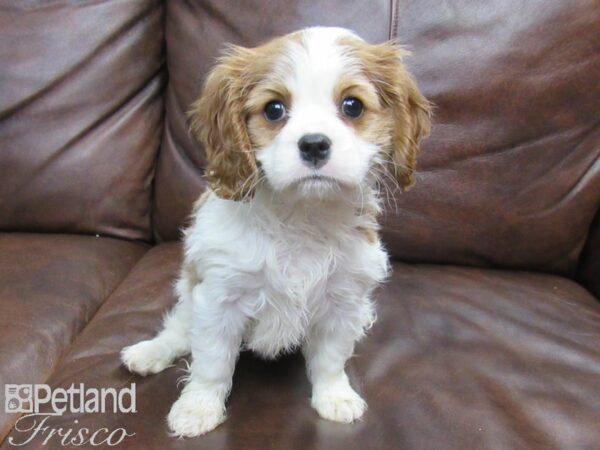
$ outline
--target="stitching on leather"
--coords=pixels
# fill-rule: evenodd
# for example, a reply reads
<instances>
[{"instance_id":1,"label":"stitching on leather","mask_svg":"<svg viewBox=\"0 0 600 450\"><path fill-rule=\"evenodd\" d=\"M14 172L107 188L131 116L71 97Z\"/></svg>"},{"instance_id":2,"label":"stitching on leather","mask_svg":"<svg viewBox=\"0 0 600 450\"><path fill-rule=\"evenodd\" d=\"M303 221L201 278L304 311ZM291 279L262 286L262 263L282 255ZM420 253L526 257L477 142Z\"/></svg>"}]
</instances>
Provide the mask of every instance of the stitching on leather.
<instances>
[{"instance_id":1,"label":"stitching on leather","mask_svg":"<svg viewBox=\"0 0 600 450\"><path fill-rule=\"evenodd\" d=\"M390 31L389 36L390 40L397 40L397 27L399 19L399 13L398 0L391 0L391 4L390 25Z\"/></svg>"}]
</instances>

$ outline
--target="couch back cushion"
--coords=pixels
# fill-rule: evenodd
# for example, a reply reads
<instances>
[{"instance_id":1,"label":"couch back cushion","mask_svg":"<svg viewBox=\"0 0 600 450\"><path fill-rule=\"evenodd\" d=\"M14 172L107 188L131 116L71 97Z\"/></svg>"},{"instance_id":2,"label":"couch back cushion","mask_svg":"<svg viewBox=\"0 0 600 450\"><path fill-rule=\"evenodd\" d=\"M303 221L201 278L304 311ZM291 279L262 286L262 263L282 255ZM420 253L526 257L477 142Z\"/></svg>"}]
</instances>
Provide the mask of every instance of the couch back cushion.
<instances>
[{"instance_id":1,"label":"couch back cushion","mask_svg":"<svg viewBox=\"0 0 600 450\"><path fill-rule=\"evenodd\" d=\"M134 239L151 239L150 219L152 178L161 135L163 110L162 93L165 82L164 53L164 6L161 1L147 0L84 2L8 0L0 5L0 230L92 233Z\"/></svg>"},{"instance_id":2,"label":"couch back cushion","mask_svg":"<svg viewBox=\"0 0 600 450\"><path fill-rule=\"evenodd\" d=\"M398 214L388 214L385 223L387 241L393 252L407 259L540 270L573 275L592 220L600 204L600 78L600 8L597 1L525 0L464 1L458 6L426 0L418 2L404 2L395 28L399 41L409 43L414 55L412 66L422 88L436 104L434 132L425 144L420 163L421 170L415 190L398 198Z\"/></svg>"},{"instance_id":3,"label":"couch back cushion","mask_svg":"<svg viewBox=\"0 0 600 450\"><path fill-rule=\"evenodd\" d=\"M203 79L225 41L250 46L280 34L312 24L348 26L373 43L395 38L414 52L408 63L423 92L436 104L433 133L423 146L416 186L409 192L387 200L388 211L383 219L383 239L393 255L404 260L494 266L573 273L590 223L600 200L600 111L599 66L600 42L596 38L600 23L600 9L595 2L582 0L464 1L457 7L445 2L377 1L255 1L239 2L218 0L202 2L169 2L166 31L170 80L167 92L165 132L157 169L154 224L158 240L177 239L194 200L203 189L202 170L206 163L201 146L189 135L185 113L199 94Z\"/></svg>"}]
</instances>

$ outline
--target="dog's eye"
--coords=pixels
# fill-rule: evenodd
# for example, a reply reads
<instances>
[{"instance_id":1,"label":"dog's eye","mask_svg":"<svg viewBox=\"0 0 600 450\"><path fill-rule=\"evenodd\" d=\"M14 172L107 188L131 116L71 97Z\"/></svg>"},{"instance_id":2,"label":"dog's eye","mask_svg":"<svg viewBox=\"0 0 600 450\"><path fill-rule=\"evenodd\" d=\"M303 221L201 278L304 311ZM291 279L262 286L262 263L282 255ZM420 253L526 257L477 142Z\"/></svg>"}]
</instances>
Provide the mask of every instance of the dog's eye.
<instances>
[{"instance_id":1,"label":"dog's eye","mask_svg":"<svg viewBox=\"0 0 600 450\"><path fill-rule=\"evenodd\" d=\"M284 104L280 101L271 101L265 106L264 110L264 114L267 120L272 122L276 122L281 120L285 117L286 113L286 109Z\"/></svg>"},{"instance_id":2,"label":"dog's eye","mask_svg":"<svg viewBox=\"0 0 600 450\"><path fill-rule=\"evenodd\" d=\"M348 117L354 119L358 118L362 115L363 111L363 105L361 101L357 98L353 97L346 97L342 102L341 109L343 114Z\"/></svg>"}]
</instances>

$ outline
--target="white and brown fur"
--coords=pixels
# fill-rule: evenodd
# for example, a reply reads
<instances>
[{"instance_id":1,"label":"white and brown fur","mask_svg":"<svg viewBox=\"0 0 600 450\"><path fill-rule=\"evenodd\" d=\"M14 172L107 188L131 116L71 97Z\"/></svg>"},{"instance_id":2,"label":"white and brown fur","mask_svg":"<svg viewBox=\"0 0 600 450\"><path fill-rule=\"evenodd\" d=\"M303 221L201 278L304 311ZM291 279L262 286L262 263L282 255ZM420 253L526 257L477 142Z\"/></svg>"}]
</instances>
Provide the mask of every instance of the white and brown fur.
<instances>
[{"instance_id":1,"label":"white and brown fur","mask_svg":"<svg viewBox=\"0 0 600 450\"><path fill-rule=\"evenodd\" d=\"M192 352L190 379L168 415L168 425L176 436L196 436L210 431L225 420L225 401L229 392L236 359L242 347L269 358L300 347L306 358L308 374L313 387L312 405L323 418L349 423L362 417L367 405L350 385L344 369L356 343L376 319L370 293L388 274L388 257L378 238L376 216L380 210L377 181L383 176L393 177L403 190L413 183L419 140L429 132L430 106L401 62L405 53L391 42L372 46L343 28L308 28L252 49L230 46L207 78L202 95L191 111L192 130L204 146L208 158L207 176L211 187L195 205L192 225L185 231L185 259L176 290L179 299L156 337L122 349L122 360L129 370L144 375L161 371L177 358ZM332 140L330 160L318 170L304 164L298 154L298 140L308 133L322 133ZM284 121L270 122L263 113L266 103L280 99L289 111ZM343 98L356 97L365 105L361 117L350 119L339 112Z\"/></svg>"}]
</instances>

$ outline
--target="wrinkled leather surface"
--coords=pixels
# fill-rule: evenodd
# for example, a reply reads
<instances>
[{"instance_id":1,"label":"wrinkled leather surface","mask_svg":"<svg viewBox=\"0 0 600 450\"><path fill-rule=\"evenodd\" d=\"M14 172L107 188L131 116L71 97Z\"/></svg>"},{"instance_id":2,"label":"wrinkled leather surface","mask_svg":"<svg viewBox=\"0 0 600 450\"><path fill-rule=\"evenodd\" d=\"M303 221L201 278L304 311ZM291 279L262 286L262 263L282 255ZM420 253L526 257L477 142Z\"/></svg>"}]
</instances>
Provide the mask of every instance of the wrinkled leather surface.
<instances>
[{"instance_id":1,"label":"wrinkled leather surface","mask_svg":"<svg viewBox=\"0 0 600 450\"><path fill-rule=\"evenodd\" d=\"M94 314L102 302L107 298L147 249L144 245L114 239L79 236L8 233L0 233L0 433L0 442L15 420L14 415L4 415L4 384L43 383L56 366L60 357Z\"/></svg>"},{"instance_id":2,"label":"wrinkled leather surface","mask_svg":"<svg viewBox=\"0 0 600 450\"><path fill-rule=\"evenodd\" d=\"M162 127L164 68L163 4L157 0L103 1L32 1L10 0L0 2L0 153L0 230L18 231L95 233L132 239L150 240L150 207L151 185Z\"/></svg>"},{"instance_id":3,"label":"wrinkled leather surface","mask_svg":"<svg viewBox=\"0 0 600 450\"><path fill-rule=\"evenodd\" d=\"M395 257L407 260L532 269L573 275L600 297L600 132L600 40L600 6L596 0L444 1L209 1L159 0L49 1L5 0L0 5L0 230L96 233L138 240L174 240L202 187L203 152L188 134L185 113L199 92L203 78L224 41L248 46L303 26L315 24L348 26L375 43L395 36L415 53L408 63L423 90L437 105L432 136L424 145L417 185L411 192L389 200L383 238ZM3 413L5 383L49 383L54 386L120 387L137 382L138 414L65 415L50 419L49 427L125 428L136 435L117 448L168 449L392 448L421 449L593 449L600 443L600 302L577 283L558 276L452 266L395 264L392 279L377 292L379 320L348 366L353 384L371 405L364 420L349 427L320 420L309 405L310 389L299 354L268 363L244 352L237 366L227 423L205 437L181 441L168 436L164 419L176 397L185 362L144 380L119 366L120 348L153 335L174 299L172 285L182 257L180 243L167 243L151 248L124 240L67 235L3 233L0 242L0 447L12 448L4 438L17 417ZM62 448L56 438L43 446L41 438L25 448ZM165 46L168 54L169 86L165 91ZM156 168L153 204L150 198ZM160 136L163 146L156 162Z\"/></svg>"},{"instance_id":4,"label":"wrinkled leather surface","mask_svg":"<svg viewBox=\"0 0 600 450\"><path fill-rule=\"evenodd\" d=\"M573 275L592 219L600 201L600 90L597 82L600 76L600 41L594 38L600 28L600 8L597 2L582 0L571 2L539 0L482 2L472 0L457 2L394 2L393 34L415 54L408 62L425 94L436 104L433 135L424 146L416 188L387 202L388 212L384 220L384 238L393 256L405 260L534 269ZM198 4L170 2L167 15L168 64L170 77L166 103L166 126L158 168L155 201L155 232L159 240L175 239L203 185L200 177L205 163L200 146L190 139L184 113L199 93L202 79L225 41L250 46L275 35L315 23L336 24L353 28L370 41L387 40L392 7L384 2L312 2L265 2L244 2L243 6L220 1Z\"/></svg>"},{"instance_id":5,"label":"wrinkled leather surface","mask_svg":"<svg viewBox=\"0 0 600 450\"><path fill-rule=\"evenodd\" d=\"M586 246L582 255L581 266L579 272L579 278L596 297L600 298L600 211L590 229L590 234Z\"/></svg>"},{"instance_id":6,"label":"wrinkled leather surface","mask_svg":"<svg viewBox=\"0 0 600 450\"><path fill-rule=\"evenodd\" d=\"M166 95L166 115L163 140L157 168L153 218L155 235L159 241L176 239L190 212L193 203L204 188L201 171L205 165L204 155L200 147L190 135L186 115L192 102L199 96L203 79L226 42L247 46L257 45L271 38L309 25L336 25L351 28L370 41L377 42L389 39L390 5L388 1L380 0L367 2L336 0L301 1L269 0L234 1L213 0L201 2L172 1L167 4L166 36L167 42L167 62L169 73L169 83Z\"/></svg>"},{"instance_id":7,"label":"wrinkled leather surface","mask_svg":"<svg viewBox=\"0 0 600 450\"><path fill-rule=\"evenodd\" d=\"M387 215L385 222L385 239L393 254L404 260L498 266L573 274L591 222L600 203L600 40L596 39L600 25L600 4L596 1L529 0L525 1L501 0L487 2L465 0L461 1L399 1L395 35L415 53L409 65L424 92L436 105L433 134L425 143L420 163L420 173L414 190L395 199L399 211Z\"/></svg>"},{"instance_id":8,"label":"wrinkled leather surface","mask_svg":"<svg viewBox=\"0 0 600 450\"><path fill-rule=\"evenodd\" d=\"M48 382L56 387L83 382L86 386L109 387L137 384L137 414L62 415L47 422L51 427L70 427L77 418L80 425L91 429L124 427L135 434L121 448L180 449L380 448L445 449L471 448L516 449L594 449L600 440L598 421L600 414L600 355L600 304L582 288L571 281L556 276L452 267L396 264L390 282L377 291L378 321L369 335L359 346L348 367L352 383L366 397L370 407L363 421L350 426L331 423L318 418L309 405L310 390L301 356L293 355L274 362L264 362L245 352L238 363L226 423L204 437L180 441L168 436L164 419L177 394L177 380L184 375L182 362L160 374L144 378L130 374L118 364L120 348L154 335L162 315L173 302L172 282L178 270L181 250L179 244L163 244L147 252L125 281L105 303L68 352ZM44 448L60 448L55 440Z\"/></svg>"}]
</instances>

